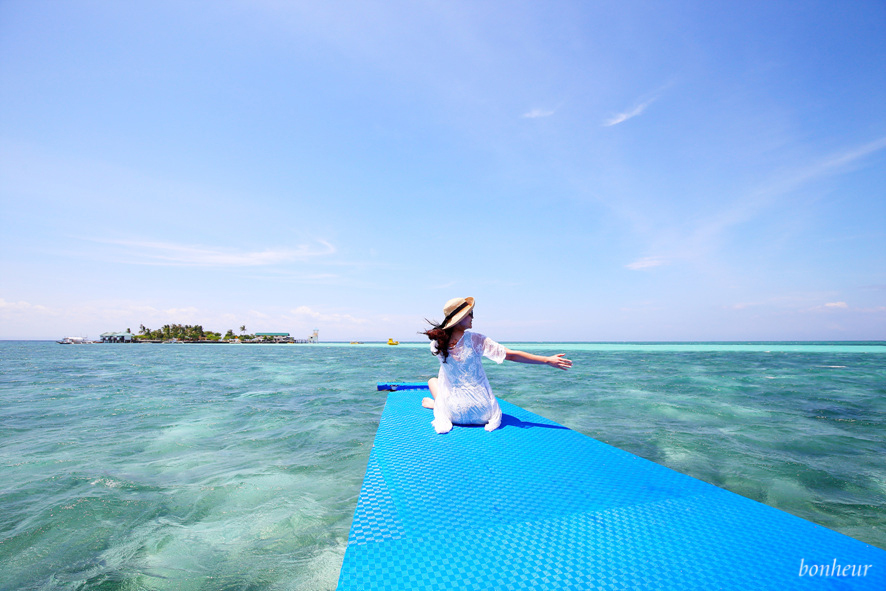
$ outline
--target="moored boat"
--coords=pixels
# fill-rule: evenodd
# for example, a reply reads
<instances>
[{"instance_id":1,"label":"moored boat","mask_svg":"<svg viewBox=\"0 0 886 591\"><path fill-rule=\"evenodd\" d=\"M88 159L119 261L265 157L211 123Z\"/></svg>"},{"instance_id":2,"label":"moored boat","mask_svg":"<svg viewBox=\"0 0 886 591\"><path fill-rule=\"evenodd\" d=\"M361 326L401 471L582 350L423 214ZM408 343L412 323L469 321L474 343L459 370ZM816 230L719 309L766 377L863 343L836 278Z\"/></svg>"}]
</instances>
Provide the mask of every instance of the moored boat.
<instances>
[{"instance_id":1,"label":"moored boat","mask_svg":"<svg viewBox=\"0 0 886 591\"><path fill-rule=\"evenodd\" d=\"M56 341L59 344L91 344L94 342L85 337L64 337L62 340Z\"/></svg>"}]
</instances>

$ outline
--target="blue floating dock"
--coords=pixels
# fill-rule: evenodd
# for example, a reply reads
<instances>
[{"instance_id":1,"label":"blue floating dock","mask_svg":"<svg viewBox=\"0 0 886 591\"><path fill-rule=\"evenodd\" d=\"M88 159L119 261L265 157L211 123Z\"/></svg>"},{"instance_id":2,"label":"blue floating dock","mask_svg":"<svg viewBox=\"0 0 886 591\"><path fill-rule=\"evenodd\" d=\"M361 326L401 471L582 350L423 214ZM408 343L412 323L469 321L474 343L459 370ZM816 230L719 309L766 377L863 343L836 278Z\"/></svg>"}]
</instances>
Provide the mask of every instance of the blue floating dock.
<instances>
[{"instance_id":1,"label":"blue floating dock","mask_svg":"<svg viewBox=\"0 0 886 591\"><path fill-rule=\"evenodd\" d=\"M639 589L707 590L886 589L886 551L695 479L600 442L501 400L503 427L489 434L481 427L456 427L447 435L437 435L431 426L432 412L421 407L422 392L406 390L388 394L357 505L338 584L339 590L591 589L610 590Z\"/></svg>"},{"instance_id":2,"label":"blue floating dock","mask_svg":"<svg viewBox=\"0 0 886 591\"><path fill-rule=\"evenodd\" d=\"M377 384L377 390L380 391L416 390L428 390L428 382L383 382Z\"/></svg>"}]
</instances>

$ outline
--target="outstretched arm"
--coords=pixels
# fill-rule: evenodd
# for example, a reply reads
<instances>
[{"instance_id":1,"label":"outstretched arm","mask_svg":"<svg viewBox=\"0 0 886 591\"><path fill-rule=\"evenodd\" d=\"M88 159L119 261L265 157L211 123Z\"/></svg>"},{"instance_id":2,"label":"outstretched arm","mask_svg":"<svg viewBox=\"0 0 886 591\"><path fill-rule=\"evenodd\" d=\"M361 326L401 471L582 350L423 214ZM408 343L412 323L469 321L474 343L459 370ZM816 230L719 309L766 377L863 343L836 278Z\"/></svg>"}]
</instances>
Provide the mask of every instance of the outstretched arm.
<instances>
[{"instance_id":1,"label":"outstretched arm","mask_svg":"<svg viewBox=\"0 0 886 591\"><path fill-rule=\"evenodd\" d=\"M505 360L531 364L545 364L558 369L567 370L572 366L572 361L564 357L565 354L559 354L545 357L528 353L521 351L506 349L506 353Z\"/></svg>"}]
</instances>

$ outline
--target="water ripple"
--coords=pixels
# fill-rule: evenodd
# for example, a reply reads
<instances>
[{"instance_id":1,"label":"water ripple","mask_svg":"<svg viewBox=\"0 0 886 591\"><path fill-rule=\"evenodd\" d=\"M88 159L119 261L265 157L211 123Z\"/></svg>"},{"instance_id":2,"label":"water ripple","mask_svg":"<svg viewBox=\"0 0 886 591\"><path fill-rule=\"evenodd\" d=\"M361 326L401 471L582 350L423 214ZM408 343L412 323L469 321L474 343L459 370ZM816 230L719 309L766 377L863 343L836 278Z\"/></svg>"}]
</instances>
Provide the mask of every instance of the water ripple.
<instances>
[{"instance_id":1,"label":"water ripple","mask_svg":"<svg viewBox=\"0 0 886 591\"><path fill-rule=\"evenodd\" d=\"M422 347L272 346L60 346L49 343L0 343L0 507L0 589L334 589L360 485L385 397L374 390L376 381L418 381L436 374L436 361ZM760 344L744 349L731 344L717 347L684 347L559 345L576 363L569 373L515 364L488 367L496 395L589 435L675 469L886 549L886 445L881 433L886 432L886 358L875 345L824 347Z\"/></svg>"}]
</instances>

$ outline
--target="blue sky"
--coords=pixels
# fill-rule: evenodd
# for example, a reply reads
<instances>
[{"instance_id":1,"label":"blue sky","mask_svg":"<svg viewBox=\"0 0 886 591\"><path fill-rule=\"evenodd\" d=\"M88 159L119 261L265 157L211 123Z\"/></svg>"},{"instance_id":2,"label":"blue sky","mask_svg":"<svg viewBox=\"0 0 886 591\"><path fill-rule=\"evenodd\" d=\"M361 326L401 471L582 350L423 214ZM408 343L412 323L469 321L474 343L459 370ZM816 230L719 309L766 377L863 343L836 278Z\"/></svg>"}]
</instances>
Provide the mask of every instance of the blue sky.
<instances>
[{"instance_id":1,"label":"blue sky","mask_svg":"<svg viewBox=\"0 0 886 591\"><path fill-rule=\"evenodd\" d=\"M886 6L883 2L291 2L55 2L6 0L0 11L0 338L55 338L178 322L217 330L288 331L299 337L319 327L321 340L415 340L425 317L437 318L446 299L470 294L478 299L475 328L499 340L854 340L886 338Z\"/></svg>"}]
</instances>

